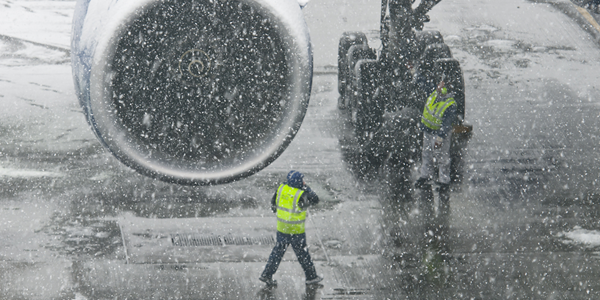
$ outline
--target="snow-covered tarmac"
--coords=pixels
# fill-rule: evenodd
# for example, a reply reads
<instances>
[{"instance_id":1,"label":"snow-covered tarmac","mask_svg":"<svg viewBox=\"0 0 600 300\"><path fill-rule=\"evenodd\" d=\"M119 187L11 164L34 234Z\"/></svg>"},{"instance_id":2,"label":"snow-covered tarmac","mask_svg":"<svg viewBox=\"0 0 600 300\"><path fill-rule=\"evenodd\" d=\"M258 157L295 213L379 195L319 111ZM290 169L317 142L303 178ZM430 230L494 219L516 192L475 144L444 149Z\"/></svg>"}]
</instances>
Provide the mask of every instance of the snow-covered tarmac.
<instances>
[{"instance_id":1,"label":"snow-covered tarmac","mask_svg":"<svg viewBox=\"0 0 600 300\"><path fill-rule=\"evenodd\" d=\"M361 178L352 172L352 140L346 139L349 130L344 113L337 110L336 56L338 39L343 31L362 30L373 40L378 37L379 5L370 1L310 2L304 10L313 38L316 74L309 112L295 140L275 163L253 176L231 184L203 188L172 185L146 178L123 166L99 145L83 116L74 93L69 58L70 21L75 1L0 0L0 298L5 299L409 299L477 298L584 299L600 297L598 243L600 233L597 174L597 132L600 106L595 98L599 51L573 6L566 15L567 1L444 1L432 11L430 28L440 30L464 69L468 93L467 118L476 128L465 159L464 179L453 187L450 215L430 220L420 215L418 201L403 202L388 195L388 177ZM302 170L323 203L311 211L307 228L310 249L320 273L325 275L323 286L306 287L293 253L289 250L276 276L280 286L269 290L258 280L272 244L188 246L177 242L177 238L231 237L264 242L273 235L275 220L268 205L274 189L290 169ZM409 200L416 191L400 188Z\"/></svg>"}]
</instances>

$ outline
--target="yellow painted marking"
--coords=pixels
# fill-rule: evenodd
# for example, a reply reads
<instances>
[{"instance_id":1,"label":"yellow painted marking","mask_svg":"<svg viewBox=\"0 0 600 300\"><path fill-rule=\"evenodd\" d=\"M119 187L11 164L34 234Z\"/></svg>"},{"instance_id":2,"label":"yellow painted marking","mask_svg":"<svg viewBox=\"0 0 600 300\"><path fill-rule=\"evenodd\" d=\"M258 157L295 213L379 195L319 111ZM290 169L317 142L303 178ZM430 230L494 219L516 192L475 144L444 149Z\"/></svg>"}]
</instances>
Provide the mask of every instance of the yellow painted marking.
<instances>
[{"instance_id":1,"label":"yellow painted marking","mask_svg":"<svg viewBox=\"0 0 600 300\"><path fill-rule=\"evenodd\" d=\"M576 8L584 17L596 30L600 32L600 26L595 20L589 13L586 9L583 8L576 5L574 5Z\"/></svg>"}]
</instances>

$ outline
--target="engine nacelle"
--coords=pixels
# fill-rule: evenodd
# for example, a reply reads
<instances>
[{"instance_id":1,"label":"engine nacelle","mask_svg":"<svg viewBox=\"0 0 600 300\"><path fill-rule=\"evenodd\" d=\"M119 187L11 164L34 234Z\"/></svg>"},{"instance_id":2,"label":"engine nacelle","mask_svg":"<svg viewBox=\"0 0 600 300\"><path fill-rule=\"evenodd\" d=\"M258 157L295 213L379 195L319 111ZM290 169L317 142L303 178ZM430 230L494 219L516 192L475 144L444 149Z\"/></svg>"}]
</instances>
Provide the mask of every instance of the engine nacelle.
<instances>
[{"instance_id":1,"label":"engine nacelle","mask_svg":"<svg viewBox=\"0 0 600 300\"><path fill-rule=\"evenodd\" d=\"M273 162L287 147L299 129L307 109L312 81L312 55L308 30L298 2L291 0L78 0L73 22L72 51L73 74L78 97L88 121L100 141L123 163L143 174L173 183L199 185L226 183L252 175Z\"/></svg>"}]
</instances>

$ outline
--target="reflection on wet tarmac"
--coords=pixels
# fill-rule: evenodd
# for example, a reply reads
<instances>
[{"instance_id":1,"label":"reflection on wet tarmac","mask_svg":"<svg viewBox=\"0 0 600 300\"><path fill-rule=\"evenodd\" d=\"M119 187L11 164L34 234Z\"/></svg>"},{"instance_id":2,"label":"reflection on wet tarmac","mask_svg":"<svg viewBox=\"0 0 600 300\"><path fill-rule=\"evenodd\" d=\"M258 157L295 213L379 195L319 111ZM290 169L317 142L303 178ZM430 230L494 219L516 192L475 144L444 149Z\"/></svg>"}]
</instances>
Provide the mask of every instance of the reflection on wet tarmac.
<instances>
[{"instance_id":1,"label":"reflection on wet tarmac","mask_svg":"<svg viewBox=\"0 0 600 300\"><path fill-rule=\"evenodd\" d=\"M275 293L276 286L265 286L259 290L256 296L256 299L261 300L276 300Z\"/></svg>"},{"instance_id":2,"label":"reflection on wet tarmac","mask_svg":"<svg viewBox=\"0 0 600 300\"><path fill-rule=\"evenodd\" d=\"M380 166L373 165L371 159L362 152L352 133L352 125L344 121L345 130L340 139L340 143L344 160L359 182L372 187L371 190L379 195L383 213L382 224L388 252L393 254L386 256L403 271L396 282L411 299L445 299L454 297L455 278L452 273L457 268L451 264L457 259L452 255L450 226L451 212L451 195L454 190L460 190L464 176L464 165L463 158L466 153L470 134L458 135L453 139L452 152L451 184L450 189L441 190L437 185L427 185L419 189L414 188L413 183L416 176L415 171L420 161L406 161L399 155L394 156L395 149L388 149L389 156L381 159L385 162ZM393 140L390 146L394 147Z\"/></svg>"},{"instance_id":3,"label":"reflection on wet tarmac","mask_svg":"<svg viewBox=\"0 0 600 300\"><path fill-rule=\"evenodd\" d=\"M276 292L277 286L265 286L258 291L256 295L256 300L274 300L278 299L276 296ZM314 300L318 299L317 297L319 289L323 288L323 285L319 284L312 285L306 285L305 293L302 294L302 300Z\"/></svg>"}]
</instances>

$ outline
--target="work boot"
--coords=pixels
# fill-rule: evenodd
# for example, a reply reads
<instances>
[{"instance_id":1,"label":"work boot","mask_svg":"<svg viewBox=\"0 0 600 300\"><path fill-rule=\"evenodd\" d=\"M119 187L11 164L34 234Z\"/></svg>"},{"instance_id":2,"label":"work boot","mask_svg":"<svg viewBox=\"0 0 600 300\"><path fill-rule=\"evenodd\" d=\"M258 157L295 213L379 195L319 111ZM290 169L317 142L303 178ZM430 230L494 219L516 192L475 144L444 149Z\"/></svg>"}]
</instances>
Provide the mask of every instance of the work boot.
<instances>
[{"instance_id":1,"label":"work boot","mask_svg":"<svg viewBox=\"0 0 600 300\"><path fill-rule=\"evenodd\" d=\"M306 283L306 285L309 285L316 284L322 281L323 280L323 276L318 275L314 278L309 280L307 278Z\"/></svg>"},{"instance_id":2,"label":"work boot","mask_svg":"<svg viewBox=\"0 0 600 300\"><path fill-rule=\"evenodd\" d=\"M429 178L425 177L421 177L415 181L414 186L415 188L419 189L423 189L429 186L430 185L426 183L429 181Z\"/></svg>"},{"instance_id":3,"label":"work boot","mask_svg":"<svg viewBox=\"0 0 600 300\"><path fill-rule=\"evenodd\" d=\"M267 277L262 276L258 278L260 279L259 280L266 283L267 286L275 286L277 285L277 281Z\"/></svg>"}]
</instances>

